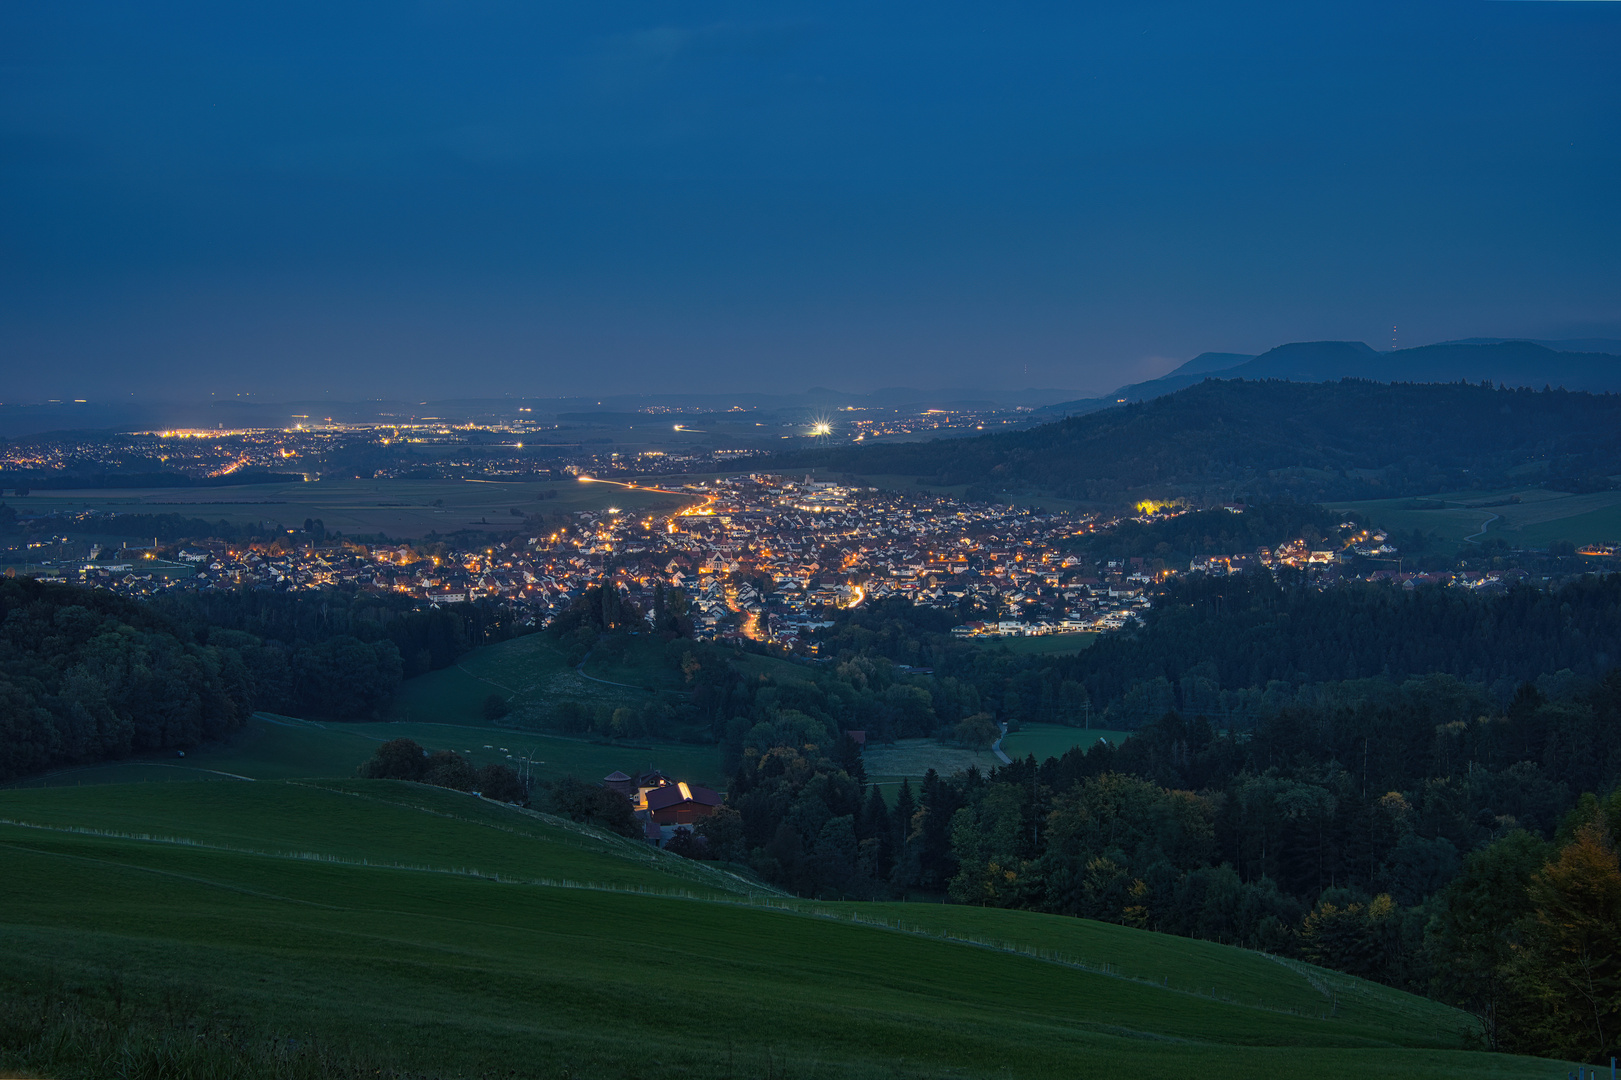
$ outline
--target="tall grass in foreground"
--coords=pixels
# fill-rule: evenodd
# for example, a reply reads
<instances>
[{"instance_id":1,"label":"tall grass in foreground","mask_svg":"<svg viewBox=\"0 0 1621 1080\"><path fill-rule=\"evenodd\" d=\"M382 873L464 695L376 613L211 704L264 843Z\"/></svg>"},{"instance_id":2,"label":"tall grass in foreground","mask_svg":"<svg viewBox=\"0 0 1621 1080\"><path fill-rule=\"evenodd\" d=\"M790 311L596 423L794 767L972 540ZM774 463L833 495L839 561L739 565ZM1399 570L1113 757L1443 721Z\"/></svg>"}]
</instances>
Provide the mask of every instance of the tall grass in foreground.
<instances>
[{"instance_id":1,"label":"tall grass in foreground","mask_svg":"<svg viewBox=\"0 0 1621 1080\"><path fill-rule=\"evenodd\" d=\"M57 978L31 984L15 981L0 983L0 1072L67 1080L313 1080L360 1078L375 1080L429 1080L428 1074L419 1074L306 1034L271 1032L221 1016L212 1016L185 992L171 989L154 996L134 996L115 975L99 986L71 986Z\"/></svg>"},{"instance_id":2,"label":"tall grass in foreground","mask_svg":"<svg viewBox=\"0 0 1621 1080\"><path fill-rule=\"evenodd\" d=\"M474 1073L422 1071L352 1047L339 1046L316 1035L273 1032L209 1013L190 993L173 987L143 998L133 997L115 974L98 985L70 985L55 976L31 983L13 979L0 982L0 1076L57 1080L450 1080L582 1080L592 1074L563 1061L536 1069L506 1067ZM729 1049L717 1063L716 1080L751 1078L790 1080L802 1072L771 1048Z\"/></svg>"}]
</instances>

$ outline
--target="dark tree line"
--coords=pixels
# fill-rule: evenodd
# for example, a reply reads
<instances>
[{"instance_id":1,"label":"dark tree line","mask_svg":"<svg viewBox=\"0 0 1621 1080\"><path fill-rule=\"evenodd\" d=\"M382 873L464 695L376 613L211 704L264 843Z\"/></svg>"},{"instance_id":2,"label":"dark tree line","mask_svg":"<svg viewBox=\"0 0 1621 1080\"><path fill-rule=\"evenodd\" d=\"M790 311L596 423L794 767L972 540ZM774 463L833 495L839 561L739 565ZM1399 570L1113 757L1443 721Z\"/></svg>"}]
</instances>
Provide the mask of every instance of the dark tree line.
<instances>
[{"instance_id":1,"label":"dark tree line","mask_svg":"<svg viewBox=\"0 0 1621 1080\"><path fill-rule=\"evenodd\" d=\"M1321 592L1296 576L1275 583L1267 573L1218 577L1190 576L1168 584L1139 631L1102 637L1092 648L1050 666L1058 676L1083 683L1091 699L1130 718L1152 718L1174 703L1187 710L1206 711L1189 700L1215 691L1379 677L1401 679L1417 674L1444 673L1491 686L1501 695L1545 673L1568 669L1580 676L1597 676L1621 659L1621 575L1584 578L1553 591L1524 586L1496 596L1481 597L1462 590L1434 587L1407 590L1389 585L1357 583ZM1163 698L1144 717L1143 695L1156 687Z\"/></svg>"},{"instance_id":2,"label":"dark tree line","mask_svg":"<svg viewBox=\"0 0 1621 1080\"><path fill-rule=\"evenodd\" d=\"M1288 541L1303 537L1310 545L1327 541L1338 550L1339 525L1349 519L1344 512L1329 511L1315 504L1281 501L1255 502L1237 513L1222 509L1195 511L1156 521L1122 520L1115 528L1075 538L1072 547L1098 560L1157 557L1184 568L1192 558L1252 552L1261 546L1271 550Z\"/></svg>"},{"instance_id":3,"label":"dark tree line","mask_svg":"<svg viewBox=\"0 0 1621 1080\"><path fill-rule=\"evenodd\" d=\"M745 746L722 812L677 848L696 857L730 859L801 895L839 898L948 897L957 902L1059 913L1263 949L1442 998L1477 1012L1486 1039L1504 1048L1597 1060L1614 1051L1621 1026L1621 881L1612 822L1621 822L1621 793L1601 804L1583 791L1615 791L1621 783L1621 669L1594 683L1545 678L1546 691L1527 684L1502 706L1486 688L1442 675L1327 686L1311 704L1289 703L1246 732L1220 732L1205 719L1169 712L1116 749L1102 743L1039 763L1030 758L996 770L928 777L888 800L869 784L852 741L799 729L770 747ZM1597 1005L1582 977L1603 982Z\"/></svg>"},{"instance_id":4,"label":"dark tree line","mask_svg":"<svg viewBox=\"0 0 1621 1080\"><path fill-rule=\"evenodd\" d=\"M25 578L0 580L0 781L66 764L126 757L137 753L190 746L225 735L242 724L254 706L254 672L237 648L203 643L151 609L108 593L46 584Z\"/></svg>"},{"instance_id":5,"label":"dark tree line","mask_svg":"<svg viewBox=\"0 0 1621 1080\"><path fill-rule=\"evenodd\" d=\"M373 757L360 767L361 775L369 778L413 781L460 791L475 792L491 800L527 805L529 800L529 787L512 767L497 763L475 766L465 757L452 750L442 749L431 753L409 738L398 738L381 744Z\"/></svg>"},{"instance_id":6,"label":"dark tree line","mask_svg":"<svg viewBox=\"0 0 1621 1080\"><path fill-rule=\"evenodd\" d=\"M502 641L523 632L510 611L497 605L473 603L421 609L408 597L365 592L351 588L334 588L303 594L256 590L172 594L155 600L154 605L202 635L217 630L239 631L290 647L320 644L345 637L368 645L393 644L404 678L449 666L476 645Z\"/></svg>"},{"instance_id":7,"label":"dark tree line","mask_svg":"<svg viewBox=\"0 0 1621 1080\"><path fill-rule=\"evenodd\" d=\"M389 597L380 601L339 590L304 596L253 592L181 595L145 605L107 592L22 578L0 581L0 780L64 765L122 758L153 750L186 748L231 733L256 709L334 721L379 718L405 676L451 664L476 641L511 633L505 616L471 605L417 612Z\"/></svg>"},{"instance_id":8,"label":"dark tree line","mask_svg":"<svg viewBox=\"0 0 1621 1080\"><path fill-rule=\"evenodd\" d=\"M1321 684L1376 677L1395 681L1437 672L1484 685L1504 701L1521 684L1564 669L1581 678L1597 677L1621 659L1621 575L1585 577L1552 591L1525 586L1487 597L1453 588L1352 584L1321 591L1299 575L1256 573L1216 577L1188 575L1168 582L1139 628L1100 636L1091 647L1070 656L1027 658L949 637L959 613L914 607L898 598L839 613L819 638L836 671L858 661L891 671L886 663L933 668L932 676L881 676L929 695L941 727L982 709L1008 722L1053 722L1131 730L1174 709L1208 717L1220 727L1243 727ZM880 740L936 730L886 726L878 718Z\"/></svg>"}]
</instances>

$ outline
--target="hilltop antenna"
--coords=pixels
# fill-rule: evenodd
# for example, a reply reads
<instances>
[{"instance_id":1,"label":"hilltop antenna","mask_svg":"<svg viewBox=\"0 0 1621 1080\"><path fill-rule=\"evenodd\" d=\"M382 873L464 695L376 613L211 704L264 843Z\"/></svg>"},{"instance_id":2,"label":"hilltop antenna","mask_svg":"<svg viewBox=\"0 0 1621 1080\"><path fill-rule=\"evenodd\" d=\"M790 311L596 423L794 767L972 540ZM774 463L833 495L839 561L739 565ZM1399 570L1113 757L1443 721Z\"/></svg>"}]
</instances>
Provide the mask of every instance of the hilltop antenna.
<instances>
[{"instance_id":1,"label":"hilltop antenna","mask_svg":"<svg viewBox=\"0 0 1621 1080\"><path fill-rule=\"evenodd\" d=\"M1391 351L1393 352L1397 350L1397 326L1393 324L1392 331Z\"/></svg>"}]
</instances>

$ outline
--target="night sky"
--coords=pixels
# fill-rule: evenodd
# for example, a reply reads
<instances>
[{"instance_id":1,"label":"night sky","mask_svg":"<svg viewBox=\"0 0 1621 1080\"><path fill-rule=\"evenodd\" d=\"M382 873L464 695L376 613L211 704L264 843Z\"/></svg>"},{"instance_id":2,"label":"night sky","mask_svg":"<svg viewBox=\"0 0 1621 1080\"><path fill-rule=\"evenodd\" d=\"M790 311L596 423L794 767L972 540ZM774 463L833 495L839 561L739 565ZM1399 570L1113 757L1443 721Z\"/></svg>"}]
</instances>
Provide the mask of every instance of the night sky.
<instances>
[{"instance_id":1,"label":"night sky","mask_svg":"<svg viewBox=\"0 0 1621 1080\"><path fill-rule=\"evenodd\" d=\"M1284 341L1329 338L1408 346L1462 336L1621 337L1621 2L956 4L842 3L153 3L7 3L0 19L0 398L234 395L396 397L885 386L1110 389L1209 350L1257 352Z\"/></svg>"}]
</instances>

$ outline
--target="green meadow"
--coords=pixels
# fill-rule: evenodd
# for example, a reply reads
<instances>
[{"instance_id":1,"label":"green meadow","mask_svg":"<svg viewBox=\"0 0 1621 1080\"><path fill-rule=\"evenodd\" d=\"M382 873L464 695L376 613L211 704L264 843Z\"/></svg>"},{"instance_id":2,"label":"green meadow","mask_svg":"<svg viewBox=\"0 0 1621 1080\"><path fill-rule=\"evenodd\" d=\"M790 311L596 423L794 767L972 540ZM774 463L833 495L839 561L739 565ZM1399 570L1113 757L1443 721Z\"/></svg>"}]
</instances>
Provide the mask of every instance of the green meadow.
<instances>
[{"instance_id":1,"label":"green meadow","mask_svg":"<svg viewBox=\"0 0 1621 1080\"><path fill-rule=\"evenodd\" d=\"M869 744L863 751L863 764L869 781L879 784L887 799L892 802L901 781L910 780L914 788L930 769L946 776L975 767L985 774L1003 764L990 750L968 750L943 745L932 739L907 739L888 744ZM1074 747L1088 748L1103 738L1116 745L1129 736L1127 732L1077 728L1054 724L1026 724L1003 738L1002 748L1010 758L1017 760L1033 754L1039 762L1062 755Z\"/></svg>"},{"instance_id":2,"label":"green meadow","mask_svg":"<svg viewBox=\"0 0 1621 1080\"><path fill-rule=\"evenodd\" d=\"M1499 537L1514 547L1539 548L1559 539L1578 544L1621 541L1621 490L1576 495L1537 487L1487 492L1442 493L1427 497L1335 503L1329 508L1357 512L1381 529L1404 532L1416 529L1449 542L1461 542L1472 536L1476 541Z\"/></svg>"},{"instance_id":3,"label":"green meadow","mask_svg":"<svg viewBox=\"0 0 1621 1080\"><path fill-rule=\"evenodd\" d=\"M1559 1075L1558 1063L1472 1051L1471 1019L1436 1003L1337 974L1228 947L1067 918L934 904L843 904L788 900L740 875L473 796L398 783L350 780L111 785L0 791L0 844L6 871L0 918L0 981L9 1002L52 1002L31 1027L24 1005L10 1005L0 1029L0 1069L45 1076L170 1075L229 1032L232 1046L273 1048L265 1069L235 1075L293 1075L270 1067L311 1046L336 1048L355 1075L646 1077L841 1077L1262 1076L1527 1078ZM111 1057L80 1053L93 1031L49 1022L63 1002L125 1018L103 1032ZM141 1025L162 1023L194 1035L134 1046Z\"/></svg>"},{"instance_id":4,"label":"green meadow","mask_svg":"<svg viewBox=\"0 0 1621 1080\"><path fill-rule=\"evenodd\" d=\"M495 693L506 699L511 710L500 726L545 727L554 725L556 708L563 700L574 700L586 706L641 707L656 692L645 689L646 681L627 683L606 677L620 672L599 672L589 659L583 673L575 668L547 634L532 634L467 653L453 666L404 681L389 708L388 719L403 721L489 725L481 710L485 699Z\"/></svg>"},{"instance_id":5,"label":"green meadow","mask_svg":"<svg viewBox=\"0 0 1621 1080\"><path fill-rule=\"evenodd\" d=\"M78 767L16 782L13 787L78 787L90 785L191 780L272 780L311 777L351 777L384 740L410 737L429 750L450 749L467 755L474 764L505 763L543 781L553 781L569 776L594 781L618 769L628 772L652 766L676 777L725 789L717 747L635 741L616 743L479 725L420 723L320 723L260 713L230 739L188 752L185 758L169 756Z\"/></svg>"},{"instance_id":6,"label":"green meadow","mask_svg":"<svg viewBox=\"0 0 1621 1080\"><path fill-rule=\"evenodd\" d=\"M890 744L869 744L862 752L863 765L869 780L884 785L886 796L893 796L892 786L899 784L902 779L910 779L916 789L917 782L931 769L943 775L949 775L973 767L985 774L1002 763L989 750L969 750L944 746L932 739L900 739Z\"/></svg>"}]
</instances>

